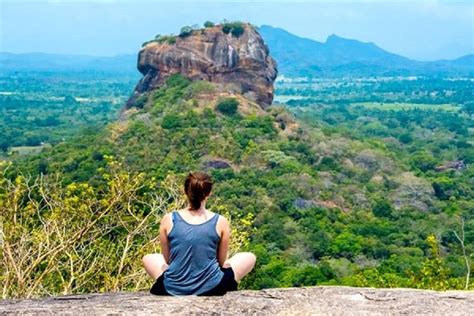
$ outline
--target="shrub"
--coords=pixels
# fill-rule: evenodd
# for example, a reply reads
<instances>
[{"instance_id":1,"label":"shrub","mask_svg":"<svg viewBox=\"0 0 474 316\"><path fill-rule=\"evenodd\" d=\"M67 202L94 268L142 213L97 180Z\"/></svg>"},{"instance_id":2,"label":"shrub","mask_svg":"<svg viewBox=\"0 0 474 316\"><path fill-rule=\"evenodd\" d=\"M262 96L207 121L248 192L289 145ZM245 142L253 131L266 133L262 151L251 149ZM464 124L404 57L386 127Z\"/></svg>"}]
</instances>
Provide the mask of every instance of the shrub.
<instances>
[{"instance_id":1,"label":"shrub","mask_svg":"<svg viewBox=\"0 0 474 316\"><path fill-rule=\"evenodd\" d=\"M445 200L449 199L450 196L455 196L457 192L456 187L456 182L451 179L447 177L438 177L432 184L435 194L436 197L441 200Z\"/></svg>"},{"instance_id":2,"label":"shrub","mask_svg":"<svg viewBox=\"0 0 474 316\"><path fill-rule=\"evenodd\" d=\"M236 98L227 98L218 102L216 109L217 110L222 113L226 115L234 115L237 111L237 110L239 103Z\"/></svg>"},{"instance_id":3,"label":"shrub","mask_svg":"<svg viewBox=\"0 0 474 316\"><path fill-rule=\"evenodd\" d=\"M239 26L232 28L231 33L234 37L240 37L244 32L244 30L243 25L241 26Z\"/></svg>"},{"instance_id":4,"label":"shrub","mask_svg":"<svg viewBox=\"0 0 474 316\"><path fill-rule=\"evenodd\" d=\"M425 172L434 168L435 167L437 162L435 158L432 153L427 151L428 150L422 150L424 151L419 151L413 154L411 158L411 163L412 167L416 168L424 172Z\"/></svg>"},{"instance_id":5,"label":"shrub","mask_svg":"<svg viewBox=\"0 0 474 316\"><path fill-rule=\"evenodd\" d=\"M188 36L192 34L193 30L193 28L189 26L185 26L181 28L180 32L179 37L182 37L183 38Z\"/></svg>"},{"instance_id":6,"label":"shrub","mask_svg":"<svg viewBox=\"0 0 474 316\"><path fill-rule=\"evenodd\" d=\"M236 37L240 37L244 32L244 23L239 21L235 21L237 22L224 22L222 27L222 31L226 34L232 33L231 34Z\"/></svg>"},{"instance_id":7,"label":"shrub","mask_svg":"<svg viewBox=\"0 0 474 316\"><path fill-rule=\"evenodd\" d=\"M184 76L180 74L173 74L167 78L166 83L167 87L179 87L183 88L189 85L190 84L190 80Z\"/></svg>"},{"instance_id":8,"label":"shrub","mask_svg":"<svg viewBox=\"0 0 474 316\"><path fill-rule=\"evenodd\" d=\"M134 106L137 108L142 109L145 105L148 99L148 94L144 93L142 94L136 98L135 103L134 101Z\"/></svg>"},{"instance_id":9,"label":"shrub","mask_svg":"<svg viewBox=\"0 0 474 316\"><path fill-rule=\"evenodd\" d=\"M179 115L175 114L168 114L164 116L163 119L161 126L165 129L173 129L181 127L181 119Z\"/></svg>"},{"instance_id":10,"label":"shrub","mask_svg":"<svg viewBox=\"0 0 474 316\"><path fill-rule=\"evenodd\" d=\"M166 35L159 37L156 41L160 43L166 43L171 44L171 45L176 43L176 36L172 35Z\"/></svg>"},{"instance_id":11,"label":"shrub","mask_svg":"<svg viewBox=\"0 0 474 316\"><path fill-rule=\"evenodd\" d=\"M215 87L212 83L208 81L203 80L201 81L197 81L192 84L190 88L191 90L192 95L205 94L209 94L215 92Z\"/></svg>"},{"instance_id":12,"label":"shrub","mask_svg":"<svg viewBox=\"0 0 474 316\"><path fill-rule=\"evenodd\" d=\"M222 30L225 34L229 34L230 30L231 32L231 28L228 24L224 24L222 28Z\"/></svg>"},{"instance_id":13,"label":"shrub","mask_svg":"<svg viewBox=\"0 0 474 316\"><path fill-rule=\"evenodd\" d=\"M205 23L204 21L204 26L205 28L214 27L215 25L214 23L210 21L206 21Z\"/></svg>"},{"instance_id":14,"label":"shrub","mask_svg":"<svg viewBox=\"0 0 474 316\"><path fill-rule=\"evenodd\" d=\"M392 207L390 203L387 200L383 199L379 199L375 204L372 210L373 214L378 217L391 217L392 213Z\"/></svg>"}]
</instances>

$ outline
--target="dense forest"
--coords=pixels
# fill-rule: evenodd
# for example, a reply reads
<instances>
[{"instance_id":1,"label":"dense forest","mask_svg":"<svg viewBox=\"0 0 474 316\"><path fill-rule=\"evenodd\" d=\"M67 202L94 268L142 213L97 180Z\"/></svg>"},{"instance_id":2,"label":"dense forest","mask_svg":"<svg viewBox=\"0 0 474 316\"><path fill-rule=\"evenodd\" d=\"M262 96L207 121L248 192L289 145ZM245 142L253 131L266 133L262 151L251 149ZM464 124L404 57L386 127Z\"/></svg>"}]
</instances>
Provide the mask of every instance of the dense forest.
<instances>
[{"instance_id":1,"label":"dense forest","mask_svg":"<svg viewBox=\"0 0 474 316\"><path fill-rule=\"evenodd\" d=\"M472 281L466 285L467 270L472 264L474 234L473 149L472 136L474 128L471 106L472 84L464 81L454 82L449 88L453 93L431 94L439 85L438 79L422 79L423 86L394 79L389 84L352 82L318 90L325 85L281 83L276 87L282 104L263 111L255 104L237 95L217 96L214 85L204 81L191 82L176 74L169 78L165 86L149 94L134 108L106 126L105 122L118 115L111 98L123 99L131 86L129 82L102 82L103 86L87 81L67 87L69 98L51 91L44 82L21 78L26 91L22 100L12 95L2 95L2 106L5 135L12 135L5 146L0 183L0 195L4 240L9 249L2 265L3 297L78 292L146 289L151 284L135 259L148 251L158 251L157 224L162 214L183 203L180 192L182 177L191 170L206 170L215 180L215 191L209 203L211 210L226 214L234 226L232 251L250 250L258 256L256 269L239 286L252 289L323 284L338 284L358 286L430 288L439 290L472 288ZM37 154L23 155L11 150L14 146L31 145L26 137L36 134L42 141L54 144ZM37 88L42 99L57 94L64 98L31 103L26 96ZM24 113L43 119L57 120L59 124L31 125ZM78 103L78 97L95 99L88 108ZM83 119L70 120L73 113L83 113ZM426 103L415 96L432 95ZM373 99L379 93L392 98ZM77 127L94 126L78 133ZM71 102L63 110L57 105Z\"/></svg>"},{"instance_id":2,"label":"dense forest","mask_svg":"<svg viewBox=\"0 0 474 316\"><path fill-rule=\"evenodd\" d=\"M83 129L92 129L103 126L117 117L116 113L127 99L129 93L137 79L136 75L90 73L82 72L71 73L63 72L18 72L0 75L0 157L12 151L22 154L31 152L45 144L52 145L68 139Z\"/></svg>"}]
</instances>

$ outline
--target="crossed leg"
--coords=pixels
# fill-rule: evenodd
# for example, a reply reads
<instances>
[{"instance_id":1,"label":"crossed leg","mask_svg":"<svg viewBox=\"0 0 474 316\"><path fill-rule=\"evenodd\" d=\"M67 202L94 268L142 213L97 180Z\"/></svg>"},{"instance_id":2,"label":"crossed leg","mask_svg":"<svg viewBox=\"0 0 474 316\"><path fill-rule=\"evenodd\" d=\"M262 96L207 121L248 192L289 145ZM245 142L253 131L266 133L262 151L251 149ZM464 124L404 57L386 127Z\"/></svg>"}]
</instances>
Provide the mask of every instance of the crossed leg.
<instances>
[{"instance_id":1,"label":"crossed leg","mask_svg":"<svg viewBox=\"0 0 474 316\"><path fill-rule=\"evenodd\" d=\"M148 254L143 257L142 261L145 269L149 276L153 278L155 280L168 268L168 264L166 262L163 255L158 253L154 253L152 254Z\"/></svg>"},{"instance_id":2,"label":"crossed leg","mask_svg":"<svg viewBox=\"0 0 474 316\"><path fill-rule=\"evenodd\" d=\"M236 281L238 282L254 268L256 261L256 257L253 253L249 252L240 252L225 261L223 267L226 268L230 266L234 272ZM169 267L165 260L162 254L156 253L145 255L142 260L144 267L149 276L155 280Z\"/></svg>"},{"instance_id":3,"label":"crossed leg","mask_svg":"<svg viewBox=\"0 0 474 316\"><path fill-rule=\"evenodd\" d=\"M236 281L238 282L254 268L256 261L256 257L253 253L249 252L239 252L230 258L225 261L223 267L225 268L231 266L235 276Z\"/></svg>"}]
</instances>

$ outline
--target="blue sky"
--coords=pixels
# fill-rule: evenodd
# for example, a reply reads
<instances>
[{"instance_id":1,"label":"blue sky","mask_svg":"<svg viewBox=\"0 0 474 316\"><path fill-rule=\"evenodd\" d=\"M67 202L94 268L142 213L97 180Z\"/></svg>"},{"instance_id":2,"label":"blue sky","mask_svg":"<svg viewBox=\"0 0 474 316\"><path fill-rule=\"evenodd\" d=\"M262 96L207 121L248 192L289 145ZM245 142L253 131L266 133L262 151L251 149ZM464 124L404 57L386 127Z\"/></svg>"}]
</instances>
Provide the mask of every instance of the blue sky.
<instances>
[{"instance_id":1,"label":"blue sky","mask_svg":"<svg viewBox=\"0 0 474 316\"><path fill-rule=\"evenodd\" d=\"M121 54L136 53L143 42L158 34L177 33L182 25L202 24L206 19L217 22L224 19L248 21L255 25L266 24L283 28L296 35L322 41L332 34L374 43L389 51L419 60L430 60L457 57L474 52L474 1L369 1L181 1L118 1L110 0L98 1L44 1L0 0L0 51L26 52L69 53L107 56Z\"/></svg>"}]
</instances>

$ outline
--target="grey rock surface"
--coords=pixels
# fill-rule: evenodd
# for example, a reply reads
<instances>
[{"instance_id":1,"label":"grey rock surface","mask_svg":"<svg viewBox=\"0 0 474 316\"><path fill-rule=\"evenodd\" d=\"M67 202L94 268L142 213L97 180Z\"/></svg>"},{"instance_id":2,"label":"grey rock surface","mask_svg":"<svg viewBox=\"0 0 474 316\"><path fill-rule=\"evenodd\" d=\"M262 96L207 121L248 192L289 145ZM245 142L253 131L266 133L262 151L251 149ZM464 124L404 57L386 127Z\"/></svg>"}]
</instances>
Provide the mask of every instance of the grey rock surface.
<instances>
[{"instance_id":1,"label":"grey rock surface","mask_svg":"<svg viewBox=\"0 0 474 316\"><path fill-rule=\"evenodd\" d=\"M126 108L134 106L137 99L142 94L163 86L167 78L171 75L179 73L192 80L206 80L222 86L224 90L244 94L264 108L270 105L273 99L273 83L277 75L277 65L270 55L268 49L258 31L249 24L244 24L244 33L237 37L224 33L220 25L200 30L196 30L186 37L176 37L176 42L172 44L153 41L144 46L139 52L137 68L144 75L136 87L134 93L128 102Z\"/></svg>"},{"instance_id":2,"label":"grey rock surface","mask_svg":"<svg viewBox=\"0 0 474 316\"><path fill-rule=\"evenodd\" d=\"M272 289L256 291L246 290L229 293L221 297L208 297L188 296L178 297L154 296L146 292L125 292L63 296L23 300L0 300L0 315L20 314L25 315L62 314L87 315L96 315L113 314L117 315L128 314L140 315L144 314L165 315L239 315L243 314L262 315L325 315L330 314L373 315L402 314L471 315L474 310L474 292L456 291L437 292L425 290L403 289L380 289L333 286L319 286L315 287Z\"/></svg>"}]
</instances>

